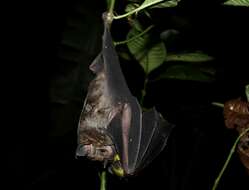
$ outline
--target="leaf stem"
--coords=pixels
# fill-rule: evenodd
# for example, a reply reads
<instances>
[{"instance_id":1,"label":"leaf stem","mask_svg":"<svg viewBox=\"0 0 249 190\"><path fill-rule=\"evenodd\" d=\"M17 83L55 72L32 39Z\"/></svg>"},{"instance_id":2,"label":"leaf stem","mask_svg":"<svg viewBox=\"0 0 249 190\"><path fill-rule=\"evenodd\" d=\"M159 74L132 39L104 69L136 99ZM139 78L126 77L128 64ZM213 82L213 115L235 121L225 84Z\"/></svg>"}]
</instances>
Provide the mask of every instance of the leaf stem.
<instances>
[{"instance_id":1,"label":"leaf stem","mask_svg":"<svg viewBox=\"0 0 249 190\"><path fill-rule=\"evenodd\" d=\"M212 189L213 190L215 190L217 187L222 176L230 161L232 156L235 151L236 147L238 143L242 136L243 137L249 130L249 128L246 129L238 136L233 145L228 156L224 165L215 181L213 186Z\"/></svg>"},{"instance_id":2,"label":"leaf stem","mask_svg":"<svg viewBox=\"0 0 249 190\"><path fill-rule=\"evenodd\" d=\"M142 5L139 7L129 12L122 15L115 16L112 18L117 19L121 19L129 16L142 10L148 7L163 1L165 0L156 0L154 1L153 1L149 3L145 4L147 5Z\"/></svg>"},{"instance_id":3,"label":"leaf stem","mask_svg":"<svg viewBox=\"0 0 249 190\"><path fill-rule=\"evenodd\" d=\"M137 35L132 37L128 39L123 41L115 42L114 43L115 46L125 44L130 42L140 37L146 33L154 27L154 25L152 25L147 28L142 32Z\"/></svg>"}]
</instances>

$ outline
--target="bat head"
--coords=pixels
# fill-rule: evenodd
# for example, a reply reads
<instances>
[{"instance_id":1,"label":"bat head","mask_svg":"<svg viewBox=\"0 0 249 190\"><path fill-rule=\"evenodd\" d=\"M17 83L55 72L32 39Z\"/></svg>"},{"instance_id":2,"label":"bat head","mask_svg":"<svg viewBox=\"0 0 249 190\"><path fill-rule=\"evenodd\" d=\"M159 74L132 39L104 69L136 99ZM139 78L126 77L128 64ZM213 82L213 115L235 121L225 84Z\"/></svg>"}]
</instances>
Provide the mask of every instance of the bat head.
<instances>
[{"instance_id":1,"label":"bat head","mask_svg":"<svg viewBox=\"0 0 249 190\"><path fill-rule=\"evenodd\" d=\"M92 144L87 144L89 145L79 145L76 151L76 157L86 157L92 160L99 161L106 161L113 160L114 151L113 146L107 145L109 146L96 146Z\"/></svg>"}]
</instances>

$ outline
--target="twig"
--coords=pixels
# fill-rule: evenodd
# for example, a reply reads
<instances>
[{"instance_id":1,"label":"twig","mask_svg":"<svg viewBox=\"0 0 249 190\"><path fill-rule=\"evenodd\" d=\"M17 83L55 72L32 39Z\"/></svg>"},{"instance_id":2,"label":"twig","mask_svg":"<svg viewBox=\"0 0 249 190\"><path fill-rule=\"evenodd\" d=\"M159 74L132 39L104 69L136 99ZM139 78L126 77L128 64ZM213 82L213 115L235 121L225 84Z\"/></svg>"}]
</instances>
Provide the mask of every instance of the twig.
<instances>
[{"instance_id":1,"label":"twig","mask_svg":"<svg viewBox=\"0 0 249 190\"><path fill-rule=\"evenodd\" d=\"M100 185L100 190L106 190L106 171L105 170L101 172L100 177L101 184Z\"/></svg>"},{"instance_id":2,"label":"twig","mask_svg":"<svg viewBox=\"0 0 249 190\"><path fill-rule=\"evenodd\" d=\"M138 38L139 37L140 37L146 33L154 27L152 24L151 26L150 26L144 30L144 31L133 37L123 41L115 42L114 43L115 46L125 44L130 42Z\"/></svg>"},{"instance_id":3,"label":"twig","mask_svg":"<svg viewBox=\"0 0 249 190\"><path fill-rule=\"evenodd\" d=\"M218 176L215 181L214 186L213 184L212 190L215 190L217 187L222 176L230 161L232 156L235 151L236 147L238 143L242 136L243 137L249 130L249 128L248 128L242 132L237 138L232 147L225 163Z\"/></svg>"},{"instance_id":4,"label":"twig","mask_svg":"<svg viewBox=\"0 0 249 190\"><path fill-rule=\"evenodd\" d=\"M163 1L165 0L157 0L155 1L150 2L152 3L148 3L144 6L141 6L129 12L122 15L115 16L112 18L117 19L121 19L127 17L128 17L128 16L138 12L148 7Z\"/></svg>"}]
</instances>

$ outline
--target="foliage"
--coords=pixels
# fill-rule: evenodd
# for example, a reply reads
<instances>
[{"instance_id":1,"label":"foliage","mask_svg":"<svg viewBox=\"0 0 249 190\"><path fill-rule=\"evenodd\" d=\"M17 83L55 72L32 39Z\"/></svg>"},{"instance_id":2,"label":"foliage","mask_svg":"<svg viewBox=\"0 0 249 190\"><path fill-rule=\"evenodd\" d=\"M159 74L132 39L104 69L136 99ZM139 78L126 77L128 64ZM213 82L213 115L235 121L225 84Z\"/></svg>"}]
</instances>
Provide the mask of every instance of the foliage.
<instances>
[{"instance_id":1,"label":"foliage","mask_svg":"<svg viewBox=\"0 0 249 190\"><path fill-rule=\"evenodd\" d=\"M149 80L149 76L151 72L157 69L159 70L158 76L152 80L156 81L164 79L187 80L202 82L212 82L214 78L215 71L208 63L204 65L199 64L197 65L194 63L202 63L212 61L214 58L200 51L188 52L180 53L182 52L168 52L168 43L167 45L168 39L173 38L179 34L179 31L172 29L164 29L161 33L157 34L154 30L142 30L146 27L140 22L140 18L151 18L150 12L156 9L160 8L160 9L164 8L169 9L178 5L179 0L160 1L161 0L146 0L142 2L138 0L130 0L125 9L126 13L124 16L126 16L130 24L130 31L128 32L126 40L122 42L116 42L116 44L124 44L124 42L127 42L127 46L129 51L135 59L140 64L144 71L146 76L145 80ZM131 13L137 12L141 10L144 14L141 13L139 18L137 15L131 17ZM166 70L158 69L160 67L164 65L168 65ZM127 54L123 52L121 54L127 58ZM115 17L120 19L123 15L119 16ZM188 62L188 64L182 64L182 62Z\"/></svg>"},{"instance_id":2,"label":"foliage","mask_svg":"<svg viewBox=\"0 0 249 190\"><path fill-rule=\"evenodd\" d=\"M247 98L248 103L249 101L249 85L246 85L245 90L245 91Z\"/></svg>"},{"instance_id":3,"label":"foliage","mask_svg":"<svg viewBox=\"0 0 249 190\"><path fill-rule=\"evenodd\" d=\"M160 66L165 60L166 58L166 49L163 43L162 42L158 42L154 43L149 40L151 40L150 35L146 34L144 35L139 37L127 43L128 47L128 48L133 55L143 68L145 73L148 74L153 70ZM135 27L130 30L130 31L127 36L127 40L139 34L139 32Z\"/></svg>"},{"instance_id":4,"label":"foliage","mask_svg":"<svg viewBox=\"0 0 249 190\"><path fill-rule=\"evenodd\" d=\"M235 141L234 144L231 149L226 161L214 183L212 190L216 189L222 176L230 161L233 154L234 153L237 146L238 144L238 153L240 157L242 163L247 170L248 174L249 172L249 102L243 101L239 99L235 99L225 102L224 107L224 114L225 124L227 128L231 129L235 129L238 131L239 135ZM248 85L246 87L246 94L248 93L247 89Z\"/></svg>"},{"instance_id":5,"label":"foliage","mask_svg":"<svg viewBox=\"0 0 249 190\"><path fill-rule=\"evenodd\" d=\"M225 2L224 1L224 5L241 6L245 6L249 7L249 0L229 0Z\"/></svg>"}]
</instances>

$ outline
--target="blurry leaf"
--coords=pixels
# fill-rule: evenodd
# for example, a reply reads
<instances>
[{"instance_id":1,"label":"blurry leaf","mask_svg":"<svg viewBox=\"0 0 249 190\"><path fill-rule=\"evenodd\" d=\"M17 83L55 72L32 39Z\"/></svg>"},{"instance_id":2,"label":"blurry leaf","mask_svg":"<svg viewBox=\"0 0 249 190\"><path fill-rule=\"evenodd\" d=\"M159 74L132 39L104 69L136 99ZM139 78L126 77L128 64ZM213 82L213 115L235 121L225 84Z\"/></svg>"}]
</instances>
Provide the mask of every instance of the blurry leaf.
<instances>
[{"instance_id":1,"label":"blurry leaf","mask_svg":"<svg viewBox=\"0 0 249 190\"><path fill-rule=\"evenodd\" d=\"M132 25L136 30L142 32L143 31L143 27L139 21L135 19L134 21L133 19Z\"/></svg>"},{"instance_id":2,"label":"blurry leaf","mask_svg":"<svg viewBox=\"0 0 249 190\"><path fill-rule=\"evenodd\" d=\"M144 14L149 18L151 19L151 17L150 13L146 10L144 10Z\"/></svg>"},{"instance_id":3,"label":"blurry leaf","mask_svg":"<svg viewBox=\"0 0 249 190\"><path fill-rule=\"evenodd\" d=\"M211 75L215 75L216 71L213 67L209 66L201 66L203 67L199 67L199 70L204 73L207 74Z\"/></svg>"},{"instance_id":4,"label":"blurry leaf","mask_svg":"<svg viewBox=\"0 0 249 190\"><path fill-rule=\"evenodd\" d=\"M127 17L135 13L137 14L138 12L146 8L156 4L165 1L163 0L145 0L139 7L128 12L124 14L112 17L115 19L119 19ZM149 16L148 14L147 16Z\"/></svg>"},{"instance_id":5,"label":"blurry leaf","mask_svg":"<svg viewBox=\"0 0 249 190\"><path fill-rule=\"evenodd\" d=\"M249 84L247 85L246 86L246 90L245 90L247 98L248 103L249 101Z\"/></svg>"},{"instance_id":6,"label":"blurry leaf","mask_svg":"<svg viewBox=\"0 0 249 190\"><path fill-rule=\"evenodd\" d=\"M146 56L142 59L140 63L141 63L146 72L146 73L150 73L153 70L160 66L164 61L166 57L166 49L163 43L161 42L156 44L148 50L148 52Z\"/></svg>"},{"instance_id":7,"label":"blurry leaf","mask_svg":"<svg viewBox=\"0 0 249 190\"><path fill-rule=\"evenodd\" d=\"M179 35L179 31L173 29L169 29L164 31L160 34L160 38L164 41L166 41L173 36L177 35L178 33Z\"/></svg>"},{"instance_id":8,"label":"blurry leaf","mask_svg":"<svg viewBox=\"0 0 249 190\"><path fill-rule=\"evenodd\" d=\"M166 57L166 61L175 61L192 62L202 62L209 61L213 60L213 57L206 55L208 54L200 53L180 53L178 54L170 54Z\"/></svg>"},{"instance_id":9,"label":"blurry leaf","mask_svg":"<svg viewBox=\"0 0 249 190\"><path fill-rule=\"evenodd\" d=\"M129 61L130 59L131 61L131 59L130 55L126 52L118 52L118 55L122 58Z\"/></svg>"},{"instance_id":10,"label":"blurry leaf","mask_svg":"<svg viewBox=\"0 0 249 190\"><path fill-rule=\"evenodd\" d=\"M180 2L180 0L170 0L163 2L153 6L150 8L161 8L174 7L178 5L178 2Z\"/></svg>"},{"instance_id":11,"label":"blurry leaf","mask_svg":"<svg viewBox=\"0 0 249 190\"><path fill-rule=\"evenodd\" d=\"M247 6L248 8L249 4L249 0L229 0L225 2L224 1L224 5L241 6Z\"/></svg>"},{"instance_id":12,"label":"blurry leaf","mask_svg":"<svg viewBox=\"0 0 249 190\"><path fill-rule=\"evenodd\" d=\"M163 43L162 42L154 44L150 44L150 39L148 34L144 34L143 36L140 36L129 42L127 44L129 50L139 62L142 67L147 74L161 65L164 61L166 57L166 49ZM127 40L139 34L139 32L133 28L134 29L131 29L127 36Z\"/></svg>"},{"instance_id":13,"label":"blurry leaf","mask_svg":"<svg viewBox=\"0 0 249 190\"><path fill-rule=\"evenodd\" d=\"M164 72L165 73L160 74L158 78L155 80L168 79L186 80L194 81L209 82L210 82L214 80L214 76L210 76L202 72L196 68L190 66L178 65L174 65L170 67Z\"/></svg>"},{"instance_id":14,"label":"blurry leaf","mask_svg":"<svg viewBox=\"0 0 249 190\"><path fill-rule=\"evenodd\" d=\"M135 3L131 3L127 4L127 5L125 9L125 12L130 12L139 7L139 5Z\"/></svg>"},{"instance_id":15,"label":"blurry leaf","mask_svg":"<svg viewBox=\"0 0 249 190\"><path fill-rule=\"evenodd\" d=\"M141 5L139 8L141 10L153 5L159 3L159 2L163 2L165 0L145 0Z\"/></svg>"}]
</instances>

